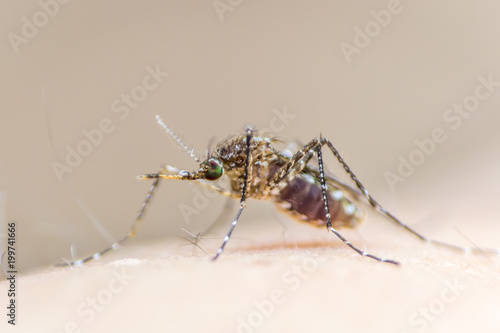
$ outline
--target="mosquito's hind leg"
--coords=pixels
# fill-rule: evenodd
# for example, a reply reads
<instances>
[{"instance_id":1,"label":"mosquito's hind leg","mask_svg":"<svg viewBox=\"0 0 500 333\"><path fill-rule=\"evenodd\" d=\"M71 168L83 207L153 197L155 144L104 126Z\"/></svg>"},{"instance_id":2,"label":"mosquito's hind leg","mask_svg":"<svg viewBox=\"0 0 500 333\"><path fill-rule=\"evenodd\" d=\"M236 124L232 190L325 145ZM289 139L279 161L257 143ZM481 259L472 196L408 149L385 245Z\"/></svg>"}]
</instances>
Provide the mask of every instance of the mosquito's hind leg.
<instances>
[{"instance_id":1,"label":"mosquito's hind leg","mask_svg":"<svg viewBox=\"0 0 500 333\"><path fill-rule=\"evenodd\" d=\"M437 245L465 253L469 253L484 254L485 252L500 255L500 249L483 249L478 247L472 248L463 247L432 239L422 235L404 223L383 207L370 195L362 183L358 179L356 175L352 172L350 168L342 158L337 150L330 141L324 138L320 138L320 146L327 145L344 169L348 175L349 175L368 202L376 211L390 219L393 222L426 243Z\"/></svg>"}]
</instances>

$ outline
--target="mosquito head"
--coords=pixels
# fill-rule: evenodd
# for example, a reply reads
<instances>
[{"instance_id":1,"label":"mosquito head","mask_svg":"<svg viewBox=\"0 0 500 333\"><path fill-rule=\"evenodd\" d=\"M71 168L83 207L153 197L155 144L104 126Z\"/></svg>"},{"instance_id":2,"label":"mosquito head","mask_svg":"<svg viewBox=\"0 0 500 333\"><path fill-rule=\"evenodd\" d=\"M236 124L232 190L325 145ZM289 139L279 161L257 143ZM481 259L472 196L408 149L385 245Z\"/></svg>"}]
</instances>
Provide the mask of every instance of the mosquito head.
<instances>
[{"instance_id":1,"label":"mosquito head","mask_svg":"<svg viewBox=\"0 0 500 333\"><path fill-rule=\"evenodd\" d=\"M158 124L164 128L166 132L172 136L200 165L198 171L190 172L178 169L170 166L166 166L161 169L159 173L150 174L146 174L138 176L139 179L152 179L157 178L168 179L191 180L200 180L204 179L214 181L218 179L222 176L223 172L222 162L215 158L210 158L210 148L207 153L207 159L203 162L198 159L192 150L165 124L161 118L157 115L156 117Z\"/></svg>"},{"instance_id":2,"label":"mosquito head","mask_svg":"<svg viewBox=\"0 0 500 333\"><path fill-rule=\"evenodd\" d=\"M198 174L202 176L199 178L206 179L212 181L214 181L218 179L222 176L223 172L223 170L222 163L218 160L214 158L210 158L201 163L198 173Z\"/></svg>"}]
</instances>

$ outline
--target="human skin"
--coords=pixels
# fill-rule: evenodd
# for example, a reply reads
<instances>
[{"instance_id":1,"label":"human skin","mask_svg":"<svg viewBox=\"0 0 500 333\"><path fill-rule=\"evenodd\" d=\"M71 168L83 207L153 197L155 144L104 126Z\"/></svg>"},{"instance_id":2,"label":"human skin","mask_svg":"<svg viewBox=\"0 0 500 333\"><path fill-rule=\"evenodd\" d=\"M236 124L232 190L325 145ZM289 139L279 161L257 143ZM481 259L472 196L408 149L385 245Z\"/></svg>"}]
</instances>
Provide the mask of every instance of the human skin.
<instances>
[{"instance_id":1,"label":"human skin","mask_svg":"<svg viewBox=\"0 0 500 333\"><path fill-rule=\"evenodd\" d=\"M249 241L238 237L255 237L255 230L246 235L238 233L222 257L214 262L199 248L183 240L173 239L145 243L131 242L98 261L92 261L80 267L48 267L19 278L17 287L19 291L18 328L23 331L54 332L160 331L173 332L298 332L314 327L326 330L386 332L440 332L444 331L467 332L479 329L484 332L491 332L500 325L500 319L497 315L500 308L500 273L498 256L465 255L426 245L392 227L386 227L395 239L383 240L388 232L379 226L373 225L362 228L365 246L372 252L399 260L400 266L377 262L360 256L335 239L306 241L298 234L296 242ZM214 253L220 240L205 239L197 243L207 252ZM6 281L0 284L0 295L6 295ZM305 230L291 224L289 233ZM355 232L346 232L351 238L361 242ZM12 329L3 320L0 327Z\"/></svg>"}]
</instances>

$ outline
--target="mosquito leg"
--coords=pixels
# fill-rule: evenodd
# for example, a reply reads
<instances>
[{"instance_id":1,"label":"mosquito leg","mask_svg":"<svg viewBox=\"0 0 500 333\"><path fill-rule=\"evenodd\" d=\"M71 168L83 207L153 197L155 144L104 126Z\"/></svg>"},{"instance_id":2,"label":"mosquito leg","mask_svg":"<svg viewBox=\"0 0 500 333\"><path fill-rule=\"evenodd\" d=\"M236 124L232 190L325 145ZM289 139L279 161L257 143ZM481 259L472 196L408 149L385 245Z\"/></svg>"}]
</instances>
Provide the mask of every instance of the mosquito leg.
<instances>
[{"instance_id":1,"label":"mosquito leg","mask_svg":"<svg viewBox=\"0 0 500 333\"><path fill-rule=\"evenodd\" d=\"M301 149L284 165L278 170L273 178L269 182L268 187L273 188L281 181L287 179L292 178L304 169L313 156L313 151L316 150L318 155L318 159L320 180L325 208L325 213L327 220L327 228L331 231L347 245L361 255L374 259L381 262L386 262L397 265L400 263L392 260L377 257L359 249L353 245L336 230L333 227L331 223L331 217L327 200L327 190L323 163L321 151L321 140L317 138L312 140Z\"/></svg>"},{"instance_id":2,"label":"mosquito leg","mask_svg":"<svg viewBox=\"0 0 500 333\"><path fill-rule=\"evenodd\" d=\"M268 182L269 186L271 186L270 190L271 189L291 175L291 172L297 173L301 171L305 166L307 161L311 159L313 154L311 152L318 144L318 138L312 140L291 157L288 162L283 165L273 176Z\"/></svg>"},{"instance_id":3,"label":"mosquito leg","mask_svg":"<svg viewBox=\"0 0 500 333\"><path fill-rule=\"evenodd\" d=\"M120 244L121 244L127 240L132 238L135 236L137 228L141 221L153 195L155 191L159 185L160 178L156 178L152 184L147 194L145 199L142 204L140 210L133 223L128 233L123 237L119 240L108 247L92 255L82 259L73 261L67 261L64 263L56 264L56 266L67 266L65 265L74 266L80 266L88 261L100 258L101 256L110 251L118 248Z\"/></svg>"},{"instance_id":4,"label":"mosquito leg","mask_svg":"<svg viewBox=\"0 0 500 333\"><path fill-rule=\"evenodd\" d=\"M344 169L351 178L372 207L377 211L388 218L395 223L424 242L445 247L449 249L460 251L466 253L473 252L471 253L483 254L486 252L500 255L500 249L483 249L478 247L474 248L467 248L428 238L419 233L401 221L391 213L381 206L369 193L340 155L337 150L329 140L321 138L321 147L325 144L327 145Z\"/></svg>"},{"instance_id":5,"label":"mosquito leg","mask_svg":"<svg viewBox=\"0 0 500 333\"><path fill-rule=\"evenodd\" d=\"M347 245L355 251L361 255L371 258L380 262L385 262L390 263L395 265L399 265L399 263L393 260L378 257L361 250L355 246L349 241L340 234L337 230L332 227L331 220L330 212L328 204L327 195L327 188L325 179L323 161L322 157L321 144L317 144L316 151L318 156L319 174L319 178L321 186L326 218L326 222L327 228L331 231Z\"/></svg>"},{"instance_id":6,"label":"mosquito leg","mask_svg":"<svg viewBox=\"0 0 500 333\"><path fill-rule=\"evenodd\" d=\"M250 165L250 148L253 132L251 128L246 128L246 154L243 183L239 209L235 218L232 223L228 234L224 237L223 242L217 251L216 255L211 260L216 260L222 253L228 241L229 240L234 229L243 210L246 206L246 199Z\"/></svg>"},{"instance_id":7,"label":"mosquito leg","mask_svg":"<svg viewBox=\"0 0 500 333\"><path fill-rule=\"evenodd\" d=\"M303 171L307 164L314 155L314 147L318 145L318 139L313 139L301 149L296 153L283 165L280 168L268 181L264 189L263 188L263 193L268 194L276 188L280 186L280 183L285 182L285 184L290 181L298 174ZM280 154L281 157L285 155Z\"/></svg>"}]
</instances>

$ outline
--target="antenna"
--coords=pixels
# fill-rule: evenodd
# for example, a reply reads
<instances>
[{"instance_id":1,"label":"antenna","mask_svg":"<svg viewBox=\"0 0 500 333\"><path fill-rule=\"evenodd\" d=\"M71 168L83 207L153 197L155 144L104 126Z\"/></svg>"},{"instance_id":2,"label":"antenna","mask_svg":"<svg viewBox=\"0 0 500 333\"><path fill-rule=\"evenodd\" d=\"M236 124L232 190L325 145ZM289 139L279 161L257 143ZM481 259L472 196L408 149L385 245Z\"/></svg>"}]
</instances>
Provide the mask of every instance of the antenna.
<instances>
[{"instance_id":1,"label":"antenna","mask_svg":"<svg viewBox=\"0 0 500 333\"><path fill-rule=\"evenodd\" d=\"M197 161L198 163L202 163L201 162L198 157L194 154L194 149L189 148L170 128L166 125L160 117L159 115L156 115L156 119L158 124L162 126L168 134L169 134L187 151L191 157Z\"/></svg>"}]
</instances>

